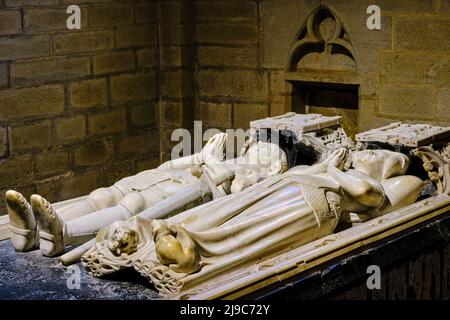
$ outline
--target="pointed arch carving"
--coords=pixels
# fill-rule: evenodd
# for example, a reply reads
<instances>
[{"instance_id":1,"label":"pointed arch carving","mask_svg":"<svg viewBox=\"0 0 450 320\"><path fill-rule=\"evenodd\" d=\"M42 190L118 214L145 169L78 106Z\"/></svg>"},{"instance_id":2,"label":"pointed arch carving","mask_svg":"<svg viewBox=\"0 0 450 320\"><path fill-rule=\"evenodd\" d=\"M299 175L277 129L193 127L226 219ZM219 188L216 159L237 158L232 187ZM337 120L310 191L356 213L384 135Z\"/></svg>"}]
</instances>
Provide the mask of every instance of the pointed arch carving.
<instances>
[{"instance_id":1,"label":"pointed arch carving","mask_svg":"<svg viewBox=\"0 0 450 320\"><path fill-rule=\"evenodd\" d=\"M350 40L349 35L340 19L331 9L322 5L317 8L309 15L304 24L296 36L295 40L290 50L288 71L296 71L303 59L310 54L320 54L323 61L331 60L334 56L343 55L346 61L345 69L356 70L356 63L355 52Z\"/></svg>"}]
</instances>

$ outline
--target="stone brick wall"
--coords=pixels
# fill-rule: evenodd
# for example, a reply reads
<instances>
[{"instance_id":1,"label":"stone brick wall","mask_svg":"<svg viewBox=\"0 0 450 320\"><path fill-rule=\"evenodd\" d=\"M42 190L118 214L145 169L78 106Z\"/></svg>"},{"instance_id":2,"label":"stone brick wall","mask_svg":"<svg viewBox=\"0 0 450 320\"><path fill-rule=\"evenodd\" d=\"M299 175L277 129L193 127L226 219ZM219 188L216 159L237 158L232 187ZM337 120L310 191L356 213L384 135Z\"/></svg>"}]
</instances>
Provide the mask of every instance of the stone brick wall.
<instances>
[{"instance_id":1,"label":"stone brick wall","mask_svg":"<svg viewBox=\"0 0 450 320\"><path fill-rule=\"evenodd\" d=\"M172 148L177 142L171 142L171 135L174 129L179 128L185 128L191 130L193 126L196 91L196 80L195 73L196 57L195 32L196 28L195 19L195 1L160 1L160 75L161 79L160 92L160 109L161 155L163 160L169 160Z\"/></svg>"},{"instance_id":2,"label":"stone brick wall","mask_svg":"<svg viewBox=\"0 0 450 320\"><path fill-rule=\"evenodd\" d=\"M336 108L313 107L310 111L333 114L338 113L344 116L344 126L352 133L399 120L414 121L418 120L445 125L450 120L445 112L449 107L449 29L450 9L447 0L377 1L381 9L382 30L370 30L366 27L367 7L373 3L368 0L198 0L194 1L163 1L161 36L163 47L161 51L162 77L161 89L164 100L174 102L176 98L185 102L167 103L162 104L162 126L169 128L183 124L192 124L192 109L195 119L203 120L204 126L220 128L247 128L249 120L269 116L277 115L290 111L304 112L299 97L298 83L327 83L356 85L358 103L357 110L347 110ZM342 22L354 50L356 68L350 72L342 72L339 66L322 66L306 58L301 70L288 74L287 69L293 42L310 14L320 6L325 6L334 12ZM166 153L170 144L169 131L164 131L163 139Z\"/></svg>"},{"instance_id":3,"label":"stone brick wall","mask_svg":"<svg viewBox=\"0 0 450 320\"><path fill-rule=\"evenodd\" d=\"M58 0L2 0L0 7L0 194L10 187L21 191L28 197L36 191L54 202L86 194L97 187L109 185L120 178L159 164L158 100L159 96L157 35L159 18L157 4L152 1ZM70 4L80 4L82 15L82 30L66 30L67 8ZM0 201L0 212L4 213L4 205Z\"/></svg>"},{"instance_id":4,"label":"stone brick wall","mask_svg":"<svg viewBox=\"0 0 450 320\"><path fill-rule=\"evenodd\" d=\"M219 128L248 128L250 120L266 117L271 114L270 108L272 100L271 90L277 89L270 85L274 77L270 70L263 66L262 54L261 1L197 1L198 79L198 102L196 118L203 120L207 125Z\"/></svg>"}]
</instances>

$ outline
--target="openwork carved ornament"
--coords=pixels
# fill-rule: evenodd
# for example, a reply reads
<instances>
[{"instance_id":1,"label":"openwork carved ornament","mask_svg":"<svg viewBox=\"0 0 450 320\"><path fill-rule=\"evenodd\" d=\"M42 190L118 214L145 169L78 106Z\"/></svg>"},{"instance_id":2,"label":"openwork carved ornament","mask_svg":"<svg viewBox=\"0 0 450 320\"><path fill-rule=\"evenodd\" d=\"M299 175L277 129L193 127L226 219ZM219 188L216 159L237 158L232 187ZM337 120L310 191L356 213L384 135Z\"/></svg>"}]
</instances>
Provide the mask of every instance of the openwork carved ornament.
<instances>
[{"instance_id":1,"label":"openwork carved ornament","mask_svg":"<svg viewBox=\"0 0 450 320\"><path fill-rule=\"evenodd\" d=\"M304 26L300 30L296 37L291 49L290 53L288 71L296 71L302 60L308 55L315 55L317 59L323 68L332 67L337 64L341 66L343 62L347 69L356 70L356 65L355 52L350 40L348 33L345 29L343 23L339 18L332 10L325 6L320 6L309 15Z\"/></svg>"}]
</instances>

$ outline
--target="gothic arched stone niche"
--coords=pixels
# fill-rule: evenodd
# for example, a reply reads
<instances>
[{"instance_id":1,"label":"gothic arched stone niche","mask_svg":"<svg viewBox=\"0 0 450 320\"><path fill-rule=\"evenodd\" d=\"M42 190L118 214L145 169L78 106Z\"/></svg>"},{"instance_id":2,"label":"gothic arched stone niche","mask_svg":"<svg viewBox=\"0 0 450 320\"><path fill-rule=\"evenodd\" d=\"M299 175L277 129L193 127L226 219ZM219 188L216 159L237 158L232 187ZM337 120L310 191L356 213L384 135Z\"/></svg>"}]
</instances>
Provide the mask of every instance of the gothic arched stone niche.
<instances>
[{"instance_id":1,"label":"gothic arched stone niche","mask_svg":"<svg viewBox=\"0 0 450 320\"><path fill-rule=\"evenodd\" d=\"M342 22L339 18L332 10L325 6L320 6L311 13L297 35L290 51L288 71L295 71L303 68L310 69L337 70L342 71L347 70L352 71L356 71L356 62L354 50L348 34Z\"/></svg>"},{"instance_id":2,"label":"gothic arched stone niche","mask_svg":"<svg viewBox=\"0 0 450 320\"><path fill-rule=\"evenodd\" d=\"M359 85L360 81L357 66L355 51L351 41L350 36L343 23L336 13L327 6L321 5L311 12L294 38L290 51L286 75L286 80L292 84L291 110L300 113L318 113L329 116L338 115L342 116L342 125L350 136L356 134L358 126L359 92Z\"/></svg>"}]
</instances>

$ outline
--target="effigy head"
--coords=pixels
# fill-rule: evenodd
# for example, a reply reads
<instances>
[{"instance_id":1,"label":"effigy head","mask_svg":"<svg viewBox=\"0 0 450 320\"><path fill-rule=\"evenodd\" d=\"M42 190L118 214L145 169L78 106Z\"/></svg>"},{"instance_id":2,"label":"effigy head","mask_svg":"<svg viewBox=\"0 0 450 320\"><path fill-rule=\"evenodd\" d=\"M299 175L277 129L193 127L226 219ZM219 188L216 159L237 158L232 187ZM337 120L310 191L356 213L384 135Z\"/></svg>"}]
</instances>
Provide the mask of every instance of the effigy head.
<instances>
[{"instance_id":1,"label":"effigy head","mask_svg":"<svg viewBox=\"0 0 450 320\"><path fill-rule=\"evenodd\" d=\"M387 150L365 150L352 153L352 160L353 168L364 173L378 181L386 180L386 179L397 176L404 175L409 166L409 158L404 154Z\"/></svg>"},{"instance_id":2,"label":"effigy head","mask_svg":"<svg viewBox=\"0 0 450 320\"><path fill-rule=\"evenodd\" d=\"M288 164L286 155L282 149L276 144L262 141L257 142L252 144L248 149L244 157L246 162L251 165L258 165L262 169L266 170L269 175L273 175L285 172L288 168Z\"/></svg>"}]
</instances>

